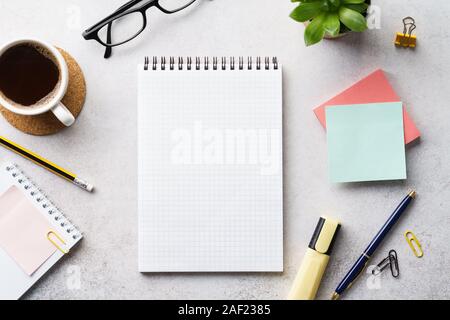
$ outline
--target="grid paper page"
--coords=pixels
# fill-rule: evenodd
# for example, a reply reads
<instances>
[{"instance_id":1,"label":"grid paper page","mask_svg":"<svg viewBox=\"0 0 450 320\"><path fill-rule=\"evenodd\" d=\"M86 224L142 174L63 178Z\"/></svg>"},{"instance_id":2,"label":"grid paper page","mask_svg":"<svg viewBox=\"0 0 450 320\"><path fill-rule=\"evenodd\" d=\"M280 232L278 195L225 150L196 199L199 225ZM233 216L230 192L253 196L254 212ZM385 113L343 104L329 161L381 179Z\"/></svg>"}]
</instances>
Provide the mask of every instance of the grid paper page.
<instances>
[{"instance_id":1,"label":"grid paper page","mask_svg":"<svg viewBox=\"0 0 450 320\"><path fill-rule=\"evenodd\" d=\"M139 223L139 272L283 272L283 202L282 163L282 76L281 67L277 70L157 70L144 71L140 66L139 72L138 131L138 199Z\"/></svg>"}]
</instances>

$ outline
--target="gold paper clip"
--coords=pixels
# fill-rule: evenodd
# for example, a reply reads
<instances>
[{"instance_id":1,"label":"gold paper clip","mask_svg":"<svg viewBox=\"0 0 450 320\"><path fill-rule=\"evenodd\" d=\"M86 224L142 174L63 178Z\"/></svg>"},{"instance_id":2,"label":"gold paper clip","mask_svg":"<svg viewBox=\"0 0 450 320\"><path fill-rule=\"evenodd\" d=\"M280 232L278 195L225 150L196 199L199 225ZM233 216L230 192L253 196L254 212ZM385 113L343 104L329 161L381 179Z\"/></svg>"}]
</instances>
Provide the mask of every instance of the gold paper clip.
<instances>
[{"instance_id":1,"label":"gold paper clip","mask_svg":"<svg viewBox=\"0 0 450 320\"><path fill-rule=\"evenodd\" d=\"M415 256L419 258L423 257L423 251L420 243L412 231L408 230L407 230L404 235ZM417 246L417 251L416 249Z\"/></svg>"},{"instance_id":2,"label":"gold paper clip","mask_svg":"<svg viewBox=\"0 0 450 320\"><path fill-rule=\"evenodd\" d=\"M415 35L412 35L412 32L416 29L415 20L411 17L407 17L403 19L404 28L403 33L398 33L396 34L395 45L398 46L404 47L415 48L416 46L417 39Z\"/></svg>"},{"instance_id":3,"label":"gold paper clip","mask_svg":"<svg viewBox=\"0 0 450 320\"><path fill-rule=\"evenodd\" d=\"M50 230L47 234L47 238L58 250L64 254L66 254L70 251L69 250L65 250L52 239L51 235L53 235L64 245L66 245L66 243L64 240L59 234L52 230Z\"/></svg>"}]
</instances>

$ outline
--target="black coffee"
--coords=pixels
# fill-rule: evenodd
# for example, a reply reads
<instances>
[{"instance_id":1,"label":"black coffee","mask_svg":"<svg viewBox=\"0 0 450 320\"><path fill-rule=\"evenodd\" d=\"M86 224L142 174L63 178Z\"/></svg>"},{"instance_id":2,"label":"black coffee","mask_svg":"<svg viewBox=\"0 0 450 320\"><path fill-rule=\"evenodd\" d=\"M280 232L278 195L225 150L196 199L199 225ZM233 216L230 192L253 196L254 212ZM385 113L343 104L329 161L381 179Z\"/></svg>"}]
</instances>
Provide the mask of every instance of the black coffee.
<instances>
[{"instance_id":1,"label":"black coffee","mask_svg":"<svg viewBox=\"0 0 450 320\"><path fill-rule=\"evenodd\" d=\"M10 100L23 106L32 106L50 94L55 88L59 81L59 70L54 61L50 59L51 54L41 47L36 47L30 44L21 44L7 50L0 58L0 93Z\"/></svg>"}]
</instances>

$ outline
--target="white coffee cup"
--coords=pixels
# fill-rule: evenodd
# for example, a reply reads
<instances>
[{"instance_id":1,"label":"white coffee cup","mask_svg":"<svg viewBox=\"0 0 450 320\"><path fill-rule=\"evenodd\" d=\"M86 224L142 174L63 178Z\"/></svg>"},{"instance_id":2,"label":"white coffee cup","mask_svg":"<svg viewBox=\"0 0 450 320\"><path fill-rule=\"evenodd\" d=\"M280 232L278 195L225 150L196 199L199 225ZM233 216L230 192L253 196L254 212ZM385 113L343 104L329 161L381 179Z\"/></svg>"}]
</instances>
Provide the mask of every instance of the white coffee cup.
<instances>
[{"instance_id":1,"label":"white coffee cup","mask_svg":"<svg viewBox=\"0 0 450 320\"><path fill-rule=\"evenodd\" d=\"M50 95L44 102L33 106L22 107L4 97L0 93L0 104L11 112L21 115L26 115L30 116L42 114L50 111L66 126L70 126L76 121L73 115L61 101L66 93L69 81L69 73L67 64L64 58L57 48L41 40L33 39L20 39L8 43L0 47L0 57L10 48L23 44L33 44L49 52L54 57L54 61L57 65L60 74L59 79L54 91Z\"/></svg>"}]
</instances>

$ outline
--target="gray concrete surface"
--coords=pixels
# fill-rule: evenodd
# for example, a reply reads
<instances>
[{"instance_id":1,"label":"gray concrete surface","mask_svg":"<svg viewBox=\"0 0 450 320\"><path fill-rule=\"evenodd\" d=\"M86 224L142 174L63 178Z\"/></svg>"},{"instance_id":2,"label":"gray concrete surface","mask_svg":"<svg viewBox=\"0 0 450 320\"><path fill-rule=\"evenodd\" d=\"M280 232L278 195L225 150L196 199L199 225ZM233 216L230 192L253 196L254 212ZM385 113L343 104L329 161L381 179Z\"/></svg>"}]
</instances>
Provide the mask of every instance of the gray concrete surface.
<instances>
[{"instance_id":1,"label":"gray concrete surface","mask_svg":"<svg viewBox=\"0 0 450 320\"><path fill-rule=\"evenodd\" d=\"M436 0L426 5L417 0L374 0L381 9L381 28L306 48L303 43L303 26L287 17L294 5L287 0L203 0L195 9L172 17L150 12L151 25L138 40L115 51L113 59L103 60L103 48L93 42L86 42L81 37L81 31L120 6L124 0L68 0L36 0L0 1L0 42L26 36L43 38L65 49L77 58L85 73L88 86L88 95L85 108L74 127L48 138L28 136L14 129L1 117L0 124L2 134L69 168L96 185L96 192L90 195L1 148L0 159L18 162L84 232L85 238L79 247L26 295L26 299L204 299L285 299L319 216L331 215L342 219L343 228L317 298L328 299L334 288L410 187L416 189L419 195L415 203L386 240L374 258L377 263L392 247L399 253L401 277L397 280L384 273L375 283L367 274L348 292L347 299L446 299L450 297L449 175L450 63L450 34L447 29L449 1ZM281 274L141 274L137 271L136 146L136 65L142 62L144 55L277 56L284 66L285 202L285 272ZM377 68L384 68L422 133L421 141L407 149L408 181L333 185L328 182L325 133L311 109ZM393 45L394 33L402 30L402 17L412 15L417 21L418 46L416 50L398 50ZM422 242L425 254L422 259L415 258L403 237L405 229L412 229Z\"/></svg>"}]
</instances>

